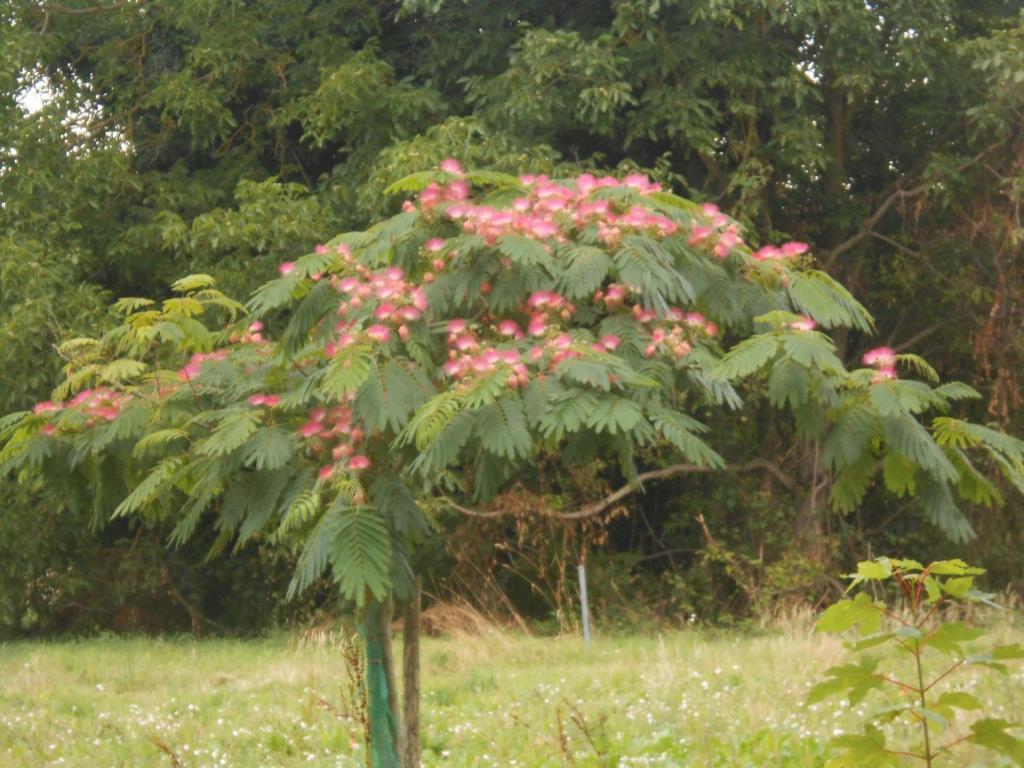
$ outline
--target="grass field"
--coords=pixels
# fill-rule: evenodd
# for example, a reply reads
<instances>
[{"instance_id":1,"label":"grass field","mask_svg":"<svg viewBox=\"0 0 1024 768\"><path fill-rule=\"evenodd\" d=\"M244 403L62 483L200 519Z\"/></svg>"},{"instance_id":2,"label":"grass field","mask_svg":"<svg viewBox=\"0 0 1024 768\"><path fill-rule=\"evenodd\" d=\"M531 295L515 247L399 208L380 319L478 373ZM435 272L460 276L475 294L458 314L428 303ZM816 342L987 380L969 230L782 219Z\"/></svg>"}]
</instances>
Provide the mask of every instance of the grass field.
<instances>
[{"instance_id":1,"label":"grass field","mask_svg":"<svg viewBox=\"0 0 1024 768\"><path fill-rule=\"evenodd\" d=\"M839 642L794 629L750 636L690 631L656 637L600 638L586 652L578 638L538 638L502 633L425 640L424 650L424 764L430 766L821 766L827 737L856 727L871 705L804 705L807 689L845 653ZM337 643L282 637L263 641L107 639L51 644L0 644L0 764L3 768L140 766L205 767L364 766L360 728L347 716L346 672ZM968 685L999 716L1011 719L1024 713L1024 672L1018 667L1008 678L981 672L964 673ZM944 765L1005 765L982 751ZM1024 630L1006 625L994 631L1001 639L1024 637Z\"/></svg>"}]
</instances>

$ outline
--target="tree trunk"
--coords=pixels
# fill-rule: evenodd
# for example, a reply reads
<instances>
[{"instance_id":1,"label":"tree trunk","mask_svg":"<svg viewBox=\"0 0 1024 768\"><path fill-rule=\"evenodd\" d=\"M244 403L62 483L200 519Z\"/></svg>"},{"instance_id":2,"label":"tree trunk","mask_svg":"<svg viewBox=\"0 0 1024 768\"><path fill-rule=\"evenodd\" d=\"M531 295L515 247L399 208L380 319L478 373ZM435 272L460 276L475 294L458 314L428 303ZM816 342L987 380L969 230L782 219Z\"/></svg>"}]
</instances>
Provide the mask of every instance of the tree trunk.
<instances>
[{"instance_id":1,"label":"tree trunk","mask_svg":"<svg viewBox=\"0 0 1024 768\"><path fill-rule=\"evenodd\" d=\"M370 732L370 752L372 768L401 768L396 750L396 735L398 731L397 715L393 707L394 685L393 658L390 647L390 609L376 600L367 605L364 622L361 628L366 644L366 670L367 704Z\"/></svg>"},{"instance_id":2,"label":"tree trunk","mask_svg":"<svg viewBox=\"0 0 1024 768\"><path fill-rule=\"evenodd\" d=\"M404 610L403 623L403 729L401 741L402 761L402 768L420 768L419 717L420 687L420 626L421 592L420 579L416 576L412 594Z\"/></svg>"}]
</instances>

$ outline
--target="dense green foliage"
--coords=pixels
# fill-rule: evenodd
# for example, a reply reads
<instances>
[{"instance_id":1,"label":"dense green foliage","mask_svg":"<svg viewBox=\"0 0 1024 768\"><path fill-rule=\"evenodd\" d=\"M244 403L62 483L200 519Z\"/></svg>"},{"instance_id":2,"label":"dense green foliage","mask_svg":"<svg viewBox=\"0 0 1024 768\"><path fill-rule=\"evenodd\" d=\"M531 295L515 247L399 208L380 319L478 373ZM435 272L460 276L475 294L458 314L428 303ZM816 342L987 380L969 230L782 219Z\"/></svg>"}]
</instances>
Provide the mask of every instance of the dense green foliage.
<instances>
[{"instance_id":1,"label":"dense green foliage","mask_svg":"<svg viewBox=\"0 0 1024 768\"><path fill-rule=\"evenodd\" d=\"M38 5L27 1L6 4L0 20L0 320L4 412L47 398L62 360L51 350L57 341L118 322L103 310L108 296L161 296L181 273L209 272L227 293L244 296L278 263L343 230L365 227L399 203L382 192L397 179L456 154L473 167L554 172L601 167L643 168L694 199L718 201L769 243L793 237L810 242L820 264L866 302L891 347L915 346L947 377L964 379L984 395L972 416L1016 426L1021 229L1013 216L1021 189L1019 160L1024 46L1012 3L943 1L866 6L857 2L739 3L715 1L546 4L291 2ZM728 599L741 611L754 601L746 591L820 590L829 559L861 554L867 542L937 546L920 519L857 480L857 468L845 467L844 482L816 469L844 458L822 442L803 442L774 412L768 379L762 397L748 401L749 416L715 431L717 450L733 460L768 456L784 473L721 483L712 475L682 476L640 503L648 525L619 518L610 529L608 574L621 580L635 558L681 549L707 553L669 555L631 571L666 604L706 614ZM20 518L0 544L3 584L38 584L43 573L67 603L86 595L73 578L53 582L52 552L79 574L95 548L135 540L135 531L91 528L88 511L67 514L52 490L3 487L4 508ZM1002 577L1019 579L1019 507L969 508L982 562ZM784 578L793 528L821 566L794 583ZM837 358L854 361L870 345L860 330L834 332ZM28 558L39 512L62 523L37 558ZM693 595L709 579L719 595L705 607L679 604L678 594ZM676 593L664 594L667 580L642 578L667 563L683 582ZM714 548L683 509L702 511L720 546ZM172 532L165 523L152 519L142 536L157 544ZM862 501L852 513L819 502L828 495ZM490 541L512 541L517 532L498 521ZM31 114L24 109L41 89L48 100ZM530 580L498 574L512 590ZM613 466L602 482L621 482Z\"/></svg>"}]
</instances>

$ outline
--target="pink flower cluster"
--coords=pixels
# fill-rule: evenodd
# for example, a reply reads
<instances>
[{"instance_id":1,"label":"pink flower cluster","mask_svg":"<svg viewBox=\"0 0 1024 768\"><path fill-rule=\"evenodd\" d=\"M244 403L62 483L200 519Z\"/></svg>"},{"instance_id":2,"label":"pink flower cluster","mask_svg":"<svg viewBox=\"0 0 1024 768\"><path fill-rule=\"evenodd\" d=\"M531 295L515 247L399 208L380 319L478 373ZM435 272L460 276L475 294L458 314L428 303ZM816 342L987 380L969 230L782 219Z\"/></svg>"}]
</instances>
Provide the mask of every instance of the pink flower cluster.
<instances>
[{"instance_id":1,"label":"pink flower cluster","mask_svg":"<svg viewBox=\"0 0 1024 768\"><path fill-rule=\"evenodd\" d=\"M530 335L536 337L544 336L547 332L549 325L553 322L568 320L573 314L576 308L565 297L553 292L539 291L534 293L528 298L526 308L531 317L526 332Z\"/></svg>"},{"instance_id":2,"label":"pink flower cluster","mask_svg":"<svg viewBox=\"0 0 1024 768\"><path fill-rule=\"evenodd\" d=\"M782 261L796 257L805 253L809 250L808 244L803 242L791 241L779 247L767 245L753 252L752 257L759 261Z\"/></svg>"},{"instance_id":3,"label":"pink flower cluster","mask_svg":"<svg viewBox=\"0 0 1024 768\"><path fill-rule=\"evenodd\" d=\"M341 319L335 328L339 336L337 341L329 343L326 349L328 356L333 356L339 349L354 343L357 320L348 318L361 312L364 307L372 308L371 323L364 331L374 342L383 343L390 341L393 329L403 341L410 335L408 323L420 320L428 306L426 294L423 288L405 279L403 270L395 266L375 272L361 265L355 265L355 275L344 277L332 276L331 280L339 293L346 297L339 306L338 312Z\"/></svg>"},{"instance_id":4,"label":"pink flower cluster","mask_svg":"<svg viewBox=\"0 0 1024 768\"><path fill-rule=\"evenodd\" d=\"M115 420L127 404L131 402L132 398L130 394L104 387L83 390L70 400L65 403L55 403L51 401L38 402L32 409L35 414L57 413L69 408L76 408L89 417L87 422L90 427L98 420L111 421ZM46 424L42 430L45 434L52 434L56 427L52 424Z\"/></svg>"},{"instance_id":5,"label":"pink flower cluster","mask_svg":"<svg viewBox=\"0 0 1024 768\"><path fill-rule=\"evenodd\" d=\"M228 351L224 349L220 349L209 353L197 353L193 354L189 362L183 368L179 369L177 373L179 380L184 381L190 381L195 378L200 374L203 363L210 360L224 360L228 355Z\"/></svg>"},{"instance_id":6,"label":"pink flower cluster","mask_svg":"<svg viewBox=\"0 0 1024 768\"><path fill-rule=\"evenodd\" d=\"M542 175L520 176L520 181L528 190L528 194L515 200L509 210L469 203L469 187L456 160L450 159L441 164L442 170L460 177L444 185L433 182L422 191L415 202L407 201L402 208L407 211L420 210L429 215L440 204L447 204L445 215L460 225L465 232L477 234L492 246L503 235L522 235L538 240L568 241L570 232L595 223L603 243L616 245L626 231L643 231L660 236L666 236L677 231L677 224L667 217L654 213L639 205L634 206L624 213L617 213L611 201L605 199L589 200L591 193L602 188L622 186L633 189L643 196L660 190L660 186L639 174L631 174L621 181L609 176L599 178L585 173L575 179L572 186L561 185Z\"/></svg>"},{"instance_id":7,"label":"pink flower cluster","mask_svg":"<svg viewBox=\"0 0 1024 768\"><path fill-rule=\"evenodd\" d=\"M263 343L266 341L262 333L264 326L261 321L255 321L249 325L246 331L239 336L235 335L229 337L229 341L233 343Z\"/></svg>"},{"instance_id":8,"label":"pink flower cluster","mask_svg":"<svg viewBox=\"0 0 1024 768\"><path fill-rule=\"evenodd\" d=\"M261 406L272 407L279 405L281 399L279 396L271 394L254 394L247 399L248 404L255 407Z\"/></svg>"},{"instance_id":9,"label":"pink flower cluster","mask_svg":"<svg viewBox=\"0 0 1024 768\"><path fill-rule=\"evenodd\" d=\"M356 452L356 447L366 438L362 428L354 427L352 412L348 404L344 404L329 409L318 407L309 412L308 419L298 430L300 437L305 440L313 453L319 455L329 452L332 462L319 469L319 478L324 479L330 478L335 471L348 469L356 471L366 469L371 465L369 458Z\"/></svg>"},{"instance_id":10,"label":"pink flower cluster","mask_svg":"<svg viewBox=\"0 0 1024 768\"><path fill-rule=\"evenodd\" d=\"M707 225L697 225L692 228L689 240L689 244L693 246L704 244L710 245L715 256L720 259L726 259L735 247L743 244L738 225L721 211L715 204L707 203L702 206L702 211L709 221Z\"/></svg>"},{"instance_id":11,"label":"pink flower cluster","mask_svg":"<svg viewBox=\"0 0 1024 768\"><path fill-rule=\"evenodd\" d=\"M797 320L786 324L786 327L792 330L803 331L814 331L817 327L817 323L811 318L807 316L804 316Z\"/></svg>"},{"instance_id":12,"label":"pink flower cluster","mask_svg":"<svg viewBox=\"0 0 1024 768\"><path fill-rule=\"evenodd\" d=\"M875 374L872 379L872 383L876 383L897 378L897 373L895 368L896 362L896 355L895 351L888 347L880 347L867 351L862 359L865 365L873 366L876 370Z\"/></svg>"},{"instance_id":13,"label":"pink flower cluster","mask_svg":"<svg viewBox=\"0 0 1024 768\"><path fill-rule=\"evenodd\" d=\"M529 374L520 352L512 347L485 347L478 336L477 329L470 326L466 320L457 319L449 322L447 328L448 360L442 367L444 375L460 380L476 375L493 373L500 366L506 366L509 370L508 384L512 387L524 386L529 380ZM498 324L499 335L516 339L523 339L524 335L515 321L505 320Z\"/></svg>"}]
</instances>

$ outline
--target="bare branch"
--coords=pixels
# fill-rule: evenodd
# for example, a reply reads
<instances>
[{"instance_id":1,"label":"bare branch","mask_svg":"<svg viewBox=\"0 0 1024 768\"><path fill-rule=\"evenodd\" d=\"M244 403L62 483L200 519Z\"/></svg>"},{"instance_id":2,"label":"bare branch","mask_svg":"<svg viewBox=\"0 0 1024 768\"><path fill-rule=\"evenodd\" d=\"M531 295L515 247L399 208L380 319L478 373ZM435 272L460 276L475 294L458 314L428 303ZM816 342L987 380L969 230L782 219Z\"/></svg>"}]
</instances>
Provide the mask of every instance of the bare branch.
<instances>
[{"instance_id":1,"label":"bare branch","mask_svg":"<svg viewBox=\"0 0 1024 768\"><path fill-rule=\"evenodd\" d=\"M910 189L898 188L885 199L875 212L864 221L860 230L831 251L825 265L826 269L831 268L842 254L853 248L863 240L871 235L876 225L894 204L905 199L915 197L929 190L933 185L933 181L928 181Z\"/></svg>"},{"instance_id":2,"label":"bare branch","mask_svg":"<svg viewBox=\"0 0 1024 768\"><path fill-rule=\"evenodd\" d=\"M642 473L637 476L635 483L627 484L600 500L571 511L561 512L543 511L550 516L565 520L578 520L597 516L621 500L641 489L644 482L654 480L661 480L687 474L700 474L718 471L716 468L703 465L689 464L677 464ZM774 476L779 483L788 489L795 492L799 490L797 482L775 464L765 459L757 458L744 463L726 466L725 471L738 472L757 470L765 471ZM510 510L503 509L489 510L477 510L463 506L446 496L441 497L454 509L465 515L482 518L496 518L510 513Z\"/></svg>"}]
</instances>

